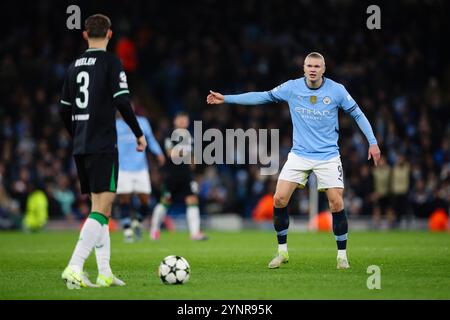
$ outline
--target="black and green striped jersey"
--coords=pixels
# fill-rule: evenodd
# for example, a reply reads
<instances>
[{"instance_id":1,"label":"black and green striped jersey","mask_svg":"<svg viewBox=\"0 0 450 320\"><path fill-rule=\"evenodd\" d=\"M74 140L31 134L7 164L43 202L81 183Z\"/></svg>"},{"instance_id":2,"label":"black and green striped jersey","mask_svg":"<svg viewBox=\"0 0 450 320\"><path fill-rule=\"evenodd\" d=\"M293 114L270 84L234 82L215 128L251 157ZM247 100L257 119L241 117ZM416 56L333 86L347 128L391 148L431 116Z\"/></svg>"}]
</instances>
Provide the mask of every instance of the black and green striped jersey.
<instances>
[{"instance_id":1,"label":"black and green striped jersey","mask_svg":"<svg viewBox=\"0 0 450 320\"><path fill-rule=\"evenodd\" d=\"M88 49L70 65L66 74L61 97L61 114L67 129L73 137L73 154L86 154L113 153L117 152L117 139L115 118L117 108L137 138L141 137L142 133L130 104L129 97L130 92L128 87L127 78L120 61L115 55L102 49Z\"/></svg>"}]
</instances>

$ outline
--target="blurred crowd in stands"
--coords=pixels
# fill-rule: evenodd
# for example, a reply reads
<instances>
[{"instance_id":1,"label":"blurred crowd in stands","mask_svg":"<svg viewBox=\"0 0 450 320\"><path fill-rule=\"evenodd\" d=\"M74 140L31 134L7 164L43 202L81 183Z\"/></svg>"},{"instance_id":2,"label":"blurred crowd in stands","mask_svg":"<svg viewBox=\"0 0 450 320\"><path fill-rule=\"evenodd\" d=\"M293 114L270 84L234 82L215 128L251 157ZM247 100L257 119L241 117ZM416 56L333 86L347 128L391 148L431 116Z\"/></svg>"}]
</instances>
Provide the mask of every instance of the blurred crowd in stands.
<instances>
[{"instance_id":1,"label":"blurred crowd in stands","mask_svg":"<svg viewBox=\"0 0 450 320\"><path fill-rule=\"evenodd\" d=\"M284 104L249 107L232 105L208 106L205 101L210 89L226 94L270 90L282 82L302 76L302 63L307 52L318 51L326 57L326 76L344 84L371 122L383 155L380 165L376 168L367 158L367 142L349 115L340 114L340 150L346 183L345 200L349 217L363 216L372 217L375 226L385 218L394 226L402 216L427 217L441 207L448 215L450 194L450 145L449 98L450 74L449 53L444 40L449 24L446 14L450 6L446 1L424 2L399 1L382 4L382 30L366 29L366 5L359 1L327 1L317 5L312 1L235 1L199 0L194 3L170 1L119 1L79 1L83 19L92 13L103 12L112 18L114 36L108 48L120 57L127 72L136 113L147 116L159 142L172 131L172 115L181 110L189 112L193 121L203 121L203 128L280 129L280 169L287 157L292 141L289 108ZM69 30L65 27L68 15L63 1L37 1L11 10L0 48L0 228L18 228L26 212L47 207L48 217L81 220L89 211L89 198L81 194L71 151L71 141L59 117L59 96L66 67L87 48L79 30ZM259 165L197 165L195 172L203 214L234 212L248 218L269 215L277 176L260 176ZM309 206L308 188L296 192L289 206L291 215L307 215ZM159 195L162 177L156 161L150 159L154 202ZM325 198L320 196L320 210L328 207ZM0 9L5 12L7 3L0 3Z\"/></svg>"}]
</instances>

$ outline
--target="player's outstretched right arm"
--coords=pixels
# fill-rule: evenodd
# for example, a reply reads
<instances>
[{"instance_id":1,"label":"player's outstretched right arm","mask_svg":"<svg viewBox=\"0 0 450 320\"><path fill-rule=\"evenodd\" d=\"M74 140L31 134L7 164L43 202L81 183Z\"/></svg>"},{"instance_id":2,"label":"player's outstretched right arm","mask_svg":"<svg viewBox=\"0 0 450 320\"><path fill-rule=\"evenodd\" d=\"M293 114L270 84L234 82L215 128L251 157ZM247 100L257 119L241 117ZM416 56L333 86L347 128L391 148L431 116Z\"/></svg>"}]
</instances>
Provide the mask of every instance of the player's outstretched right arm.
<instances>
[{"instance_id":1,"label":"player's outstretched right arm","mask_svg":"<svg viewBox=\"0 0 450 320\"><path fill-rule=\"evenodd\" d=\"M226 103L246 105L256 105L270 103L276 103L285 101L289 101L288 100L291 94L291 87L294 81L290 80L286 82L269 91L257 92L250 92L241 94L233 95L223 95L217 92L210 90L210 93L207 97L207 104L221 104Z\"/></svg>"},{"instance_id":2,"label":"player's outstretched right arm","mask_svg":"<svg viewBox=\"0 0 450 320\"><path fill-rule=\"evenodd\" d=\"M268 103L275 102L272 98L269 92L250 92L242 94L232 95L223 95L217 92L211 91L207 98L207 104L221 104L226 103L246 105L255 105L264 104Z\"/></svg>"}]
</instances>

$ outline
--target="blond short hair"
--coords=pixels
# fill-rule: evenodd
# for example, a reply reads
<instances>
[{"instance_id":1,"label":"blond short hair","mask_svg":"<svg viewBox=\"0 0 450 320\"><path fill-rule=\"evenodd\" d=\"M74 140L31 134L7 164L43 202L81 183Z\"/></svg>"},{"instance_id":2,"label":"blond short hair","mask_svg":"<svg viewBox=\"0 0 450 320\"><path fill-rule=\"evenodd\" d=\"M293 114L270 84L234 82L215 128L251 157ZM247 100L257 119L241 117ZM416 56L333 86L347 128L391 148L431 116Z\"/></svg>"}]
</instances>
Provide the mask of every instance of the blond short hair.
<instances>
[{"instance_id":1,"label":"blond short hair","mask_svg":"<svg viewBox=\"0 0 450 320\"><path fill-rule=\"evenodd\" d=\"M325 65L325 59L322 54L321 54L318 52L312 52L308 54L305 59L310 57L311 58L318 58L323 60L323 61Z\"/></svg>"}]
</instances>

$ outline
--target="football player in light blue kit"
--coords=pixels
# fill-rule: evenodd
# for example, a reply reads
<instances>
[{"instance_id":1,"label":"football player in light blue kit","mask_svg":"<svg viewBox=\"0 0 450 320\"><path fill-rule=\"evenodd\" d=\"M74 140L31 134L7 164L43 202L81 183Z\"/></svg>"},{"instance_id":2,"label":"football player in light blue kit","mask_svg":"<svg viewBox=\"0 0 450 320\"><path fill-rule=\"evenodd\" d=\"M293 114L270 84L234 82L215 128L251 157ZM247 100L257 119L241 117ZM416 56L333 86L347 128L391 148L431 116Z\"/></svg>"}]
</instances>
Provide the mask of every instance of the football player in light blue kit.
<instances>
[{"instance_id":1,"label":"football player in light blue kit","mask_svg":"<svg viewBox=\"0 0 450 320\"><path fill-rule=\"evenodd\" d=\"M310 172L314 172L317 177L319 190L326 192L333 219L333 230L338 247L337 262L337 269L348 269L349 265L346 252L346 247L348 232L348 224L343 202L343 171L337 142L339 133L338 116L339 108L351 115L355 120L368 141L368 160L373 159L375 166L380 158L380 150L370 124L360 108L347 91L343 85L323 76L325 69L325 60L320 53L312 52L304 59L304 77L288 81L269 91L261 92L252 92L236 95L224 95L211 91L207 98L207 104L216 104L229 103L247 105L256 105L268 103L288 102L293 126L293 145L286 162L279 176L274 198L274 226L277 233L278 247L278 253L269 263L268 268L278 268L283 263L288 262L287 237L289 222L287 206L292 194L297 187L304 187L306 183Z\"/></svg>"},{"instance_id":2,"label":"football player in light blue kit","mask_svg":"<svg viewBox=\"0 0 450 320\"><path fill-rule=\"evenodd\" d=\"M133 134L122 118L118 117L116 120L116 125L119 156L119 167L117 193L119 196L119 204L121 212L122 221L121 221L124 232L124 238L125 242L132 242L136 239L140 239L142 234L142 220L147 214L149 210L149 203L151 191L151 186L148 163L146 153L138 153L133 146ZM165 158L161 149L152 132L150 124L146 118L142 116L137 116L138 122L148 142L148 148L157 158L159 165L162 166L165 162ZM139 198L140 204L139 213L136 218L132 220L130 216L132 194L137 194Z\"/></svg>"}]
</instances>

